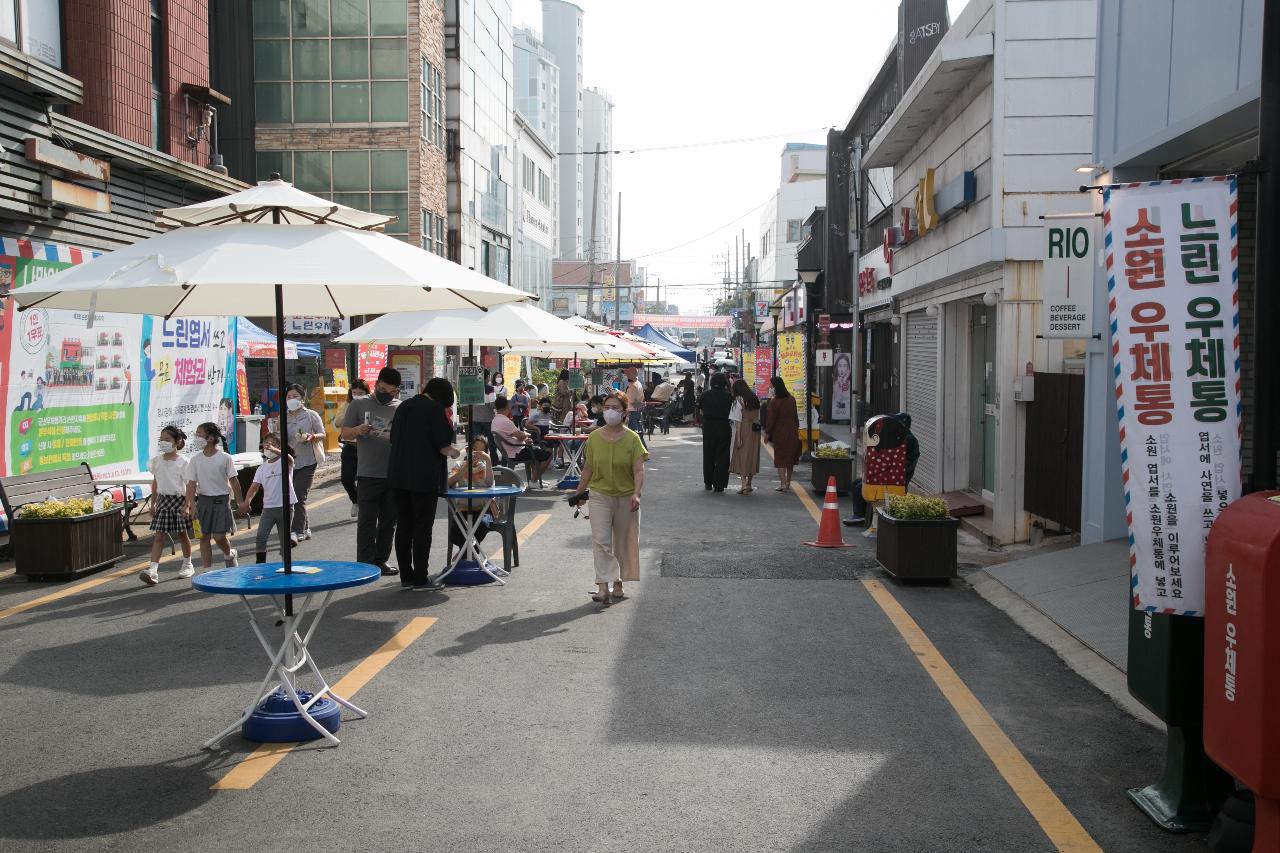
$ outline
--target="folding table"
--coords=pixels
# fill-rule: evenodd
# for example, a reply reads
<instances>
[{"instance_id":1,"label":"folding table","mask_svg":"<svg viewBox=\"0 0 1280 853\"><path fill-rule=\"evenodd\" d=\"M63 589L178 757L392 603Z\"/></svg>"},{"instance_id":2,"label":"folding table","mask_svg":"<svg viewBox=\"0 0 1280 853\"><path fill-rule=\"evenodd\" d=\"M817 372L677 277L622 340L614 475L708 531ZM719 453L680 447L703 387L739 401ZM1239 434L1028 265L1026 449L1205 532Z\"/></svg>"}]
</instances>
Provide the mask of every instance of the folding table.
<instances>
[{"instance_id":1,"label":"folding table","mask_svg":"<svg viewBox=\"0 0 1280 853\"><path fill-rule=\"evenodd\" d=\"M563 449L568 460L568 465L557 487L566 489L565 481L572 480L572 486L567 487L575 487L581 475L581 462L583 450L586 441L590 435L586 433L552 433L544 436L544 442L559 442Z\"/></svg>"},{"instance_id":2,"label":"folding table","mask_svg":"<svg viewBox=\"0 0 1280 853\"><path fill-rule=\"evenodd\" d=\"M505 585L501 577L487 566L486 556L480 548L476 533L483 522L484 511L474 512L469 519L461 507L465 502L473 500L481 501L511 499L525 492L524 486L486 486L470 488L451 487L445 495L448 505L450 517L464 533L465 541L446 570L438 576L437 582L444 582L465 561L475 562L477 570L500 584ZM479 583L489 583L481 578Z\"/></svg>"},{"instance_id":3,"label":"folding table","mask_svg":"<svg viewBox=\"0 0 1280 853\"><path fill-rule=\"evenodd\" d=\"M274 562L206 572L193 578L193 587L207 593L239 596L249 616L249 623L271 664L253 699L244 709L239 719L203 744L203 748L209 749L242 725L266 699L278 690L287 695L302 719L333 746L341 742L310 713L314 705L326 697L349 709L363 719L367 712L333 692L307 649L335 591L371 583L380 577L379 567L360 563L324 561L306 561L294 564L292 574L283 574L283 563ZM309 698L300 697L299 674L306 667L319 685ZM284 620L284 630L277 648L268 635L279 619ZM285 600L288 595L298 596L293 615L286 615ZM268 597L271 606L255 608L250 599ZM313 611L314 615L303 632L304 618Z\"/></svg>"}]
</instances>

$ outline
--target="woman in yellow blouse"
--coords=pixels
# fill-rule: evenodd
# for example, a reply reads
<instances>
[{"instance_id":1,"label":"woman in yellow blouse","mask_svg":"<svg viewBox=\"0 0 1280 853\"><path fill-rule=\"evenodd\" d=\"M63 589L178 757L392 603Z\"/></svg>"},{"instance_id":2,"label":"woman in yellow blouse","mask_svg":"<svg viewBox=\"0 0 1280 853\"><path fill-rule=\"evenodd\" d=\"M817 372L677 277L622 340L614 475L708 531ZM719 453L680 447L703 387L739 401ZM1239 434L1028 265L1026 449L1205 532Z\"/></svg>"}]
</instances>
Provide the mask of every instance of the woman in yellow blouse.
<instances>
[{"instance_id":1,"label":"woman in yellow blouse","mask_svg":"<svg viewBox=\"0 0 1280 853\"><path fill-rule=\"evenodd\" d=\"M591 598L607 607L614 600L624 598L623 583L640 580L638 541L641 497L644 483L644 463L648 455L637 433L623 425L627 408L627 397L616 391L605 396L602 403L605 425L592 432L584 448L585 463L576 492L580 494L590 488L589 508L597 593Z\"/></svg>"}]
</instances>

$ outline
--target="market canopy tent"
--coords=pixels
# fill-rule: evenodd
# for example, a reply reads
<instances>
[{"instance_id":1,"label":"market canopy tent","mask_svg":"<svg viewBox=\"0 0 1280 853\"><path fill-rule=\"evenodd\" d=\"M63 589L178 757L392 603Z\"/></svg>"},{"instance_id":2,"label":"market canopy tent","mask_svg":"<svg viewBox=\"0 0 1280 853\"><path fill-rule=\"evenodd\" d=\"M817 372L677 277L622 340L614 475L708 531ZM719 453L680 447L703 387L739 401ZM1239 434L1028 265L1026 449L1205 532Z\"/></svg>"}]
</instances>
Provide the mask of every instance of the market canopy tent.
<instances>
[{"instance_id":1,"label":"market canopy tent","mask_svg":"<svg viewBox=\"0 0 1280 853\"><path fill-rule=\"evenodd\" d=\"M477 309L430 312L412 312L383 315L339 337L338 343L380 343L403 346L439 345L446 346L465 346L473 344L510 348L520 346L573 346L584 352L591 351L602 343L597 336L528 303L513 303L481 311Z\"/></svg>"},{"instance_id":2,"label":"market canopy tent","mask_svg":"<svg viewBox=\"0 0 1280 853\"><path fill-rule=\"evenodd\" d=\"M634 333L639 337L650 343L662 348L686 362L692 363L696 361L697 357L695 352L673 340L651 325L647 323Z\"/></svg>"},{"instance_id":3,"label":"market canopy tent","mask_svg":"<svg viewBox=\"0 0 1280 853\"><path fill-rule=\"evenodd\" d=\"M245 357L274 359L277 355L277 340L276 335L260 328L244 317L237 317L237 348L243 352ZM319 357L321 353L320 344L289 341L285 340L286 359L295 360L300 357Z\"/></svg>"},{"instance_id":4,"label":"market canopy tent","mask_svg":"<svg viewBox=\"0 0 1280 853\"><path fill-rule=\"evenodd\" d=\"M576 315L567 319L569 323L595 333L609 336L614 339L618 346L618 353L598 359L598 363L616 367L651 364L669 364L678 363L683 360L661 348L647 342L632 334L608 328Z\"/></svg>"}]
</instances>

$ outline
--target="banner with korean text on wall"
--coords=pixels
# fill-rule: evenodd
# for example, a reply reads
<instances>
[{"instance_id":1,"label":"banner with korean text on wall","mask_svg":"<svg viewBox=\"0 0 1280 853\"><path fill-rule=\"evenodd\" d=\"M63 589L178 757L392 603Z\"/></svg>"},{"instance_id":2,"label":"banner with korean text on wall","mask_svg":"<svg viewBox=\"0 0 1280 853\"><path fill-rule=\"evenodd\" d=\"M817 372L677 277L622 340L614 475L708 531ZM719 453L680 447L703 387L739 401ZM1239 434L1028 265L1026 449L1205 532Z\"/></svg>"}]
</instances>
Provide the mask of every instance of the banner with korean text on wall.
<instances>
[{"instance_id":1,"label":"banner with korean text on wall","mask_svg":"<svg viewBox=\"0 0 1280 853\"><path fill-rule=\"evenodd\" d=\"M762 398L767 396L771 387L771 379L774 373L773 356L773 351L771 347L760 346L755 348L755 374L752 380L756 394Z\"/></svg>"},{"instance_id":2,"label":"banner with korean text on wall","mask_svg":"<svg viewBox=\"0 0 1280 853\"><path fill-rule=\"evenodd\" d=\"M1241 494L1239 321L1237 289L1237 196L1234 176L1116 185L1104 191L1104 223L1110 318L1130 549L1132 604L1135 609L1187 615L1204 615L1204 543L1217 514Z\"/></svg>"},{"instance_id":3,"label":"banner with korean text on wall","mask_svg":"<svg viewBox=\"0 0 1280 853\"><path fill-rule=\"evenodd\" d=\"M778 373L782 378L793 396L801 422L805 422L806 389L805 338L802 332L787 332L777 335Z\"/></svg>"},{"instance_id":4,"label":"banner with korean text on wall","mask_svg":"<svg viewBox=\"0 0 1280 853\"><path fill-rule=\"evenodd\" d=\"M0 471L6 475L35 473L75 467L88 461L96 476L119 476L144 470L162 425L177 421L190 434L196 424L209 420L231 427L234 423L234 331L227 318L164 321L160 318L98 312L90 325L88 312L34 309L19 313L11 300L5 299L0 316L0 397L7 415L0 422ZM56 244L0 237L0 282L6 289L20 287L96 256L99 252Z\"/></svg>"}]
</instances>

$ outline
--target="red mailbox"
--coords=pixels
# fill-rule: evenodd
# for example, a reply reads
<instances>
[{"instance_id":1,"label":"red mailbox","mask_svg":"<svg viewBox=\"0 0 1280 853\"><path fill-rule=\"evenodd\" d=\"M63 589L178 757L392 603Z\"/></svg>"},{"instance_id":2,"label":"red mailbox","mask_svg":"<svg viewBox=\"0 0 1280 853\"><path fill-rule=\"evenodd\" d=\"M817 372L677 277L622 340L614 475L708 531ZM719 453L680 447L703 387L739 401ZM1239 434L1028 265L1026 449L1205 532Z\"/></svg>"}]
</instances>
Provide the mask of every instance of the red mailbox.
<instances>
[{"instance_id":1,"label":"red mailbox","mask_svg":"<svg viewBox=\"0 0 1280 853\"><path fill-rule=\"evenodd\" d=\"M1255 851L1280 851L1280 692L1280 492L1259 492L1241 498L1220 513L1208 536L1206 562L1204 685L1204 745L1208 756L1253 791L1256 797Z\"/></svg>"}]
</instances>

